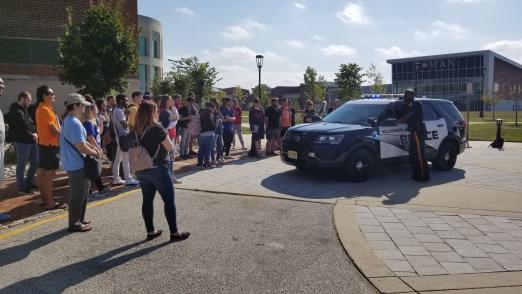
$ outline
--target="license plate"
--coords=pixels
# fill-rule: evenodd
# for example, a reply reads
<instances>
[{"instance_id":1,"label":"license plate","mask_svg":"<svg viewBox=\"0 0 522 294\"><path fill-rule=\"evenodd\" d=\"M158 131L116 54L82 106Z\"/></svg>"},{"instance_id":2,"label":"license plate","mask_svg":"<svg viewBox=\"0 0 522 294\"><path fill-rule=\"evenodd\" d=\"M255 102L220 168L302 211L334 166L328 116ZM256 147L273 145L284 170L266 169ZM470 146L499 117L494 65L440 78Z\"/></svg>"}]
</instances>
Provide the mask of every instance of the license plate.
<instances>
[{"instance_id":1,"label":"license plate","mask_svg":"<svg viewBox=\"0 0 522 294\"><path fill-rule=\"evenodd\" d=\"M288 153L288 158L293 159L298 159L298 153L295 151L289 150Z\"/></svg>"}]
</instances>

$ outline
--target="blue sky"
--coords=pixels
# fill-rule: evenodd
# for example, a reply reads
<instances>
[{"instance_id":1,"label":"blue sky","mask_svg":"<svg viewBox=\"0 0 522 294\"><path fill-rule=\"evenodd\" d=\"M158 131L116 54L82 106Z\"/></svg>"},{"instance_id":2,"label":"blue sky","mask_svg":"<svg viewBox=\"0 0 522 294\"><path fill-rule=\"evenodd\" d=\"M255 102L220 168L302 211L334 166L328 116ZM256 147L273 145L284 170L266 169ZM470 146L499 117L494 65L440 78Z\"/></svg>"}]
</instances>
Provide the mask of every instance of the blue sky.
<instances>
[{"instance_id":1,"label":"blue sky","mask_svg":"<svg viewBox=\"0 0 522 294\"><path fill-rule=\"evenodd\" d=\"M216 86L223 87L240 85L244 88L250 88L257 84L257 70L254 56L259 53L265 56L262 78L269 86L296 85L302 81L304 71L309 64L330 81L341 63L355 62L366 68L371 63L376 64L387 82L391 81L391 67L385 63L387 59L415 56L491 49L522 64L522 0L401 0L390 1L380 0L355 1L323 0L266 0L262 1L238 0L205 1L201 0L138 0L138 14L154 17L163 23L165 70L169 69L168 59L195 55L202 61L208 61L217 68L222 79Z\"/></svg>"}]
</instances>

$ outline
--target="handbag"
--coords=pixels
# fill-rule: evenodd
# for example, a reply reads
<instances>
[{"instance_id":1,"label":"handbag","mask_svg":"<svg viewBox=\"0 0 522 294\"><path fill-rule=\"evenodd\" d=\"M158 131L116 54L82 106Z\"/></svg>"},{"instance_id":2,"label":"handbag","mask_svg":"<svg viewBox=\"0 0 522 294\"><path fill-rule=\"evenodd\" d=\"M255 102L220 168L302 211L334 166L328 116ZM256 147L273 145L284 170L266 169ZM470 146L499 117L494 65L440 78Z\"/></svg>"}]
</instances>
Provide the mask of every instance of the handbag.
<instances>
[{"instance_id":1,"label":"handbag","mask_svg":"<svg viewBox=\"0 0 522 294\"><path fill-rule=\"evenodd\" d=\"M67 143L77 152L79 156L83 158L84 162L84 171L86 175L86 176L89 180L94 181L101 176L101 164L99 160L93 156L89 155L84 155L78 151L76 147L63 135L64 138Z\"/></svg>"},{"instance_id":2,"label":"handbag","mask_svg":"<svg viewBox=\"0 0 522 294\"><path fill-rule=\"evenodd\" d=\"M152 158L149 153L143 145L140 144L143 139L145 134L147 133L148 129L143 132L143 133L139 139L137 133L133 132L128 136L132 138L132 146L128 149L129 157L129 164L132 172L137 172L152 168L154 165L154 161L158 154L162 142L159 143L157 148Z\"/></svg>"}]
</instances>

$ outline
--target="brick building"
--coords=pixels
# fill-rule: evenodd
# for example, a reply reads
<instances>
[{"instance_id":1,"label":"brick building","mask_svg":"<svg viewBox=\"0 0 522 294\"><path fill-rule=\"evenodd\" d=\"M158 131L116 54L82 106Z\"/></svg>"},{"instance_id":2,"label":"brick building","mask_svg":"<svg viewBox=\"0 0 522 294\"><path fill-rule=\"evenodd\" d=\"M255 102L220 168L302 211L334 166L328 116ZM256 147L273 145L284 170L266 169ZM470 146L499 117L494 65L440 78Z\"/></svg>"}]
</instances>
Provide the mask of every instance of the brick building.
<instances>
[{"instance_id":1,"label":"brick building","mask_svg":"<svg viewBox=\"0 0 522 294\"><path fill-rule=\"evenodd\" d=\"M62 85L57 75L58 47L58 39L64 32L67 19L67 7L71 7L74 18L79 19L90 5L102 2L102 0L69 0L65 1L47 0L0 0L0 76L4 79L6 86L6 92L0 101L1 110L6 111L9 104L16 100L18 93L24 90L29 90L35 98L35 92L37 87L42 84L46 84L53 88L57 96L58 103L56 105L58 111L63 107L60 98L77 89L70 85ZM126 24L137 27L138 22L137 5L137 0L103 0L105 4L120 8ZM137 88L137 79L131 79L130 87Z\"/></svg>"}]
</instances>

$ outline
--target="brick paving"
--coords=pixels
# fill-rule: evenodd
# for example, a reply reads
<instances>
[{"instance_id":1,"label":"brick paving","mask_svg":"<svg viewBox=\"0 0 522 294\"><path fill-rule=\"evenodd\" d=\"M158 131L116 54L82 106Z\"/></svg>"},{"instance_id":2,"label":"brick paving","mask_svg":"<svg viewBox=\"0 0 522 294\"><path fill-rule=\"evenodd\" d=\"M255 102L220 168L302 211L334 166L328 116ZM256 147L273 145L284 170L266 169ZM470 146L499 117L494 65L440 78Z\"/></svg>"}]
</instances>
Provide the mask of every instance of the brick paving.
<instances>
[{"instance_id":1,"label":"brick paving","mask_svg":"<svg viewBox=\"0 0 522 294\"><path fill-rule=\"evenodd\" d=\"M416 276L511 271L522 270L522 220L517 218L496 217L477 215L444 213L432 211L421 211L383 207L370 207L358 205L356 209L356 219L360 230L368 243L369 248L398 276Z\"/></svg>"}]
</instances>

